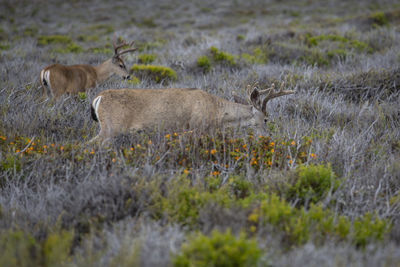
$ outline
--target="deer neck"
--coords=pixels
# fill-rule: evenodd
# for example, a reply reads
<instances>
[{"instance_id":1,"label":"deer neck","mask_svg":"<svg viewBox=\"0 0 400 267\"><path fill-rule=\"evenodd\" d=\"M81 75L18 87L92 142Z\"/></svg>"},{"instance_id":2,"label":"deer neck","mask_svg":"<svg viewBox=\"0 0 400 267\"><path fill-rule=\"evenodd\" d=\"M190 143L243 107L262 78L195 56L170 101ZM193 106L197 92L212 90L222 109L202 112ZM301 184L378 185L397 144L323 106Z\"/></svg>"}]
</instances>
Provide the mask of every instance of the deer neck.
<instances>
[{"instance_id":1,"label":"deer neck","mask_svg":"<svg viewBox=\"0 0 400 267\"><path fill-rule=\"evenodd\" d=\"M219 118L221 118L221 122L224 123L237 123L243 120L244 121L248 120L253 117L251 106L237 103L235 103L228 101L224 100L218 103L218 108Z\"/></svg>"},{"instance_id":2,"label":"deer neck","mask_svg":"<svg viewBox=\"0 0 400 267\"><path fill-rule=\"evenodd\" d=\"M113 72L111 70L112 59L109 59L105 61L97 66L94 67L95 70L97 75L97 84L100 84L104 82L113 75Z\"/></svg>"}]
</instances>

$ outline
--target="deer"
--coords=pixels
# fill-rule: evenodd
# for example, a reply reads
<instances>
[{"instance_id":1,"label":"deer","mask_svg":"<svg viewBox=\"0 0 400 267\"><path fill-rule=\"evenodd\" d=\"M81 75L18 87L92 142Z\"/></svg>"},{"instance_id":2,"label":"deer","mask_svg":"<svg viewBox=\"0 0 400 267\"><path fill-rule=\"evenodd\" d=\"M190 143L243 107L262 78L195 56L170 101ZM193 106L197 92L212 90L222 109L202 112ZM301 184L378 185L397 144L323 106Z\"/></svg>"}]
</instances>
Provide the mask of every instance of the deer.
<instances>
[{"instance_id":1,"label":"deer","mask_svg":"<svg viewBox=\"0 0 400 267\"><path fill-rule=\"evenodd\" d=\"M136 51L138 48L131 48L135 42L133 41L129 44L123 41L116 45L115 36L112 42L114 50L114 55L110 58L96 66L86 64L74 65L68 65L56 64L50 65L42 69L40 75L40 82L42 86L42 93L47 95L51 94L54 98L58 98L64 94L78 94L103 83L114 74L124 79L129 79L130 77L129 73L121 56L126 53ZM118 51L125 46L129 46L129 48L121 51Z\"/></svg>"},{"instance_id":2,"label":"deer","mask_svg":"<svg viewBox=\"0 0 400 267\"><path fill-rule=\"evenodd\" d=\"M110 89L102 91L93 99L91 107L92 119L100 123L100 131L98 135L88 142L91 144L100 141L105 141L119 134L139 132L143 130L154 128L174 128L181 127L187 129L207 129L211 127L253 127L259 130L265 129L268 115L266 110L267 102L274 98L295 93L291 90L283 90L284 83L282 83L279 92L273 83L270 88L260 90L255 86L247 86L247 104L236 103L195 88L144 89Z\"/></svg>"}]
</instances>

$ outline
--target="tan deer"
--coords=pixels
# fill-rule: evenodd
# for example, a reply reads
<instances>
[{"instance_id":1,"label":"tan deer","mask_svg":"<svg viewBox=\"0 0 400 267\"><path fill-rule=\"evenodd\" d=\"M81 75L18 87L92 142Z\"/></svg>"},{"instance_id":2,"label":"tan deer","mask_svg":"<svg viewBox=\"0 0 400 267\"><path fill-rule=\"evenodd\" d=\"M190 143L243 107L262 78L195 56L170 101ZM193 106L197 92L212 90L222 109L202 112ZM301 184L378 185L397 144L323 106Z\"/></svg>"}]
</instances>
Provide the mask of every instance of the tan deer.
<instances>
[{"instance_id":1,"label":"tan deer","mask_svg":"<svg viewBox=\"0 0 400 267\"><path fill-rule=\"evenodd\" d=\"M92 101L92 118L100 123L100 133L89 142L105 140L121 133L131 133L139 130L159 128L175 128L179 127L187 129L216 127L247 126L264 129L267 118L266 106L268 101L274 98L295 93L290 90L283 90L283 82L279 91L274 91L274 83L269 89L259 90L254 87L248 87L248 104L234 103L198 89L112 89L103 91Z\"/></svg>"},{"instance_id":2,"label":"tan deer","mask_svg":"<svg viewBox=\"0 0 400 267\"><path fill-rule=\"evenodd\" d=\"M84 64L67 66L59 64L55 64L45 67L40 74L40 80L43 90L43 94L47 94L51 93L55 98L57 98L66 93L72 94L76 94L79 92L84 92L88 89L93 88L104 82L110 77L115 74L124 79L129 79L129 73L121 56L126 53L135 51L137 48L130 48L122 51L118 51L121 47L128 45L124 40L120 44L116 44L115 38L112 43L114 48L114 53L113 57L96 66ZM131 42L128 47L132 47L134 42Z\"/></svg>"}]
</instances>

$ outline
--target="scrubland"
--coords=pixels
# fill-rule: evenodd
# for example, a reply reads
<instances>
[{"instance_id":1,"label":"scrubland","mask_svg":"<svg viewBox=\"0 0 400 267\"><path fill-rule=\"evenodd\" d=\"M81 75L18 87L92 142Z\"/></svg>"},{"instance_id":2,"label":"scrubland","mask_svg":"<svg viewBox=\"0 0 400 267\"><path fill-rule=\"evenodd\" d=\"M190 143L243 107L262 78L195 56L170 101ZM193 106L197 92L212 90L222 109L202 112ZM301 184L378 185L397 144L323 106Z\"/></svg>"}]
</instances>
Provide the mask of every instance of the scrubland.
<instances>
[{"instance_id":1,"label":"scrubland","mask_svg":"<svg viewBox=\"0 0 400 267\"><path fill-rule=\"evenodd\" d=\"M0 0L0 266L399 266L400 256L400 5L397 1L179 1L175 0L161 1L14 1ZM87 145L88 141L98 133L100 127L90 117L90 104L98 92L110 88L148 88L195 87L230 100L233 92L245 98L247 85L257 82L260 89L283 81L287 90L295 90L296 94L272 100L267 109L269 114L266 134L260 135L251 129L200 130L160 129L116 137L105 146ZM88 92L55 100L43 96L38 79L41 68L53 63L72 64L96 64L112 56L112 35L134 41L139 51L125 56L126 65L131 66L132 78L127 82L115 77Z\"/></svg>"}]
</instances>

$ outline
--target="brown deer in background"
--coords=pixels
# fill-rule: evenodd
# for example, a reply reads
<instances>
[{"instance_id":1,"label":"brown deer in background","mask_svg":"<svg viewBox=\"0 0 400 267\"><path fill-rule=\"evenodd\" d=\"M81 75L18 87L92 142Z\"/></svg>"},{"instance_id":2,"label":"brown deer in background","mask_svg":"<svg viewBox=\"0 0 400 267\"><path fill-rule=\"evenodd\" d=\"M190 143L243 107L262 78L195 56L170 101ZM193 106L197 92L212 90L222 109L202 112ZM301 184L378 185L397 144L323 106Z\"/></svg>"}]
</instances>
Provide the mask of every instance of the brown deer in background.
<instances>
[{"instance_id":1,"label":"brown deer in background","mask_svg":"<svg viewBox=\"0 0 400 267\"><path fill-rule=\"evenodd\" d=\"M122 51L118 51L121 47L129 45L124 41L117 45L114 38L112 43L114 48L114 53L113 57L96 66L84 64L67 66L59 64L55 64L45 67L40 74L40 80L44 94L44 90L48 96L49 92L56 98L67 93L72 94L76 94L79 92L85 92L88 88L93 88L104 82L110 77L115 74L124 79L129 79L129 73L121 56L126 53L135 51L137 48L130 48ZM131 47L135 42L131 42L128 47Z\"/></svg>"},{"instance_id":2,"label":"brown deer in background","mask_svg":"<svg viewBox=\"0 0 400 267\"><path fill-rule=\"evenodd\" d=\"M101 92L92 102L92 118L100 123L100 133L90 141L104 140L120 133L129 133L144 129L151 129L156 127L165 128L175 128L180 127L188 129L200 128L248 126L263 129L267 120L266 106L268 101L274 98L295 93L290 90L283 90L283 82L279 91L274 91L274 83L269 89L259 90L254 87L248 87L249 104L234 103L198 89L174 89L112 89Z\"/></svg>"}]
</instances>

